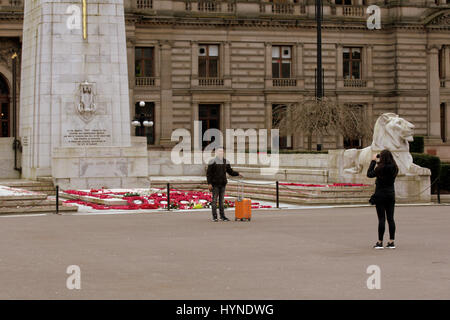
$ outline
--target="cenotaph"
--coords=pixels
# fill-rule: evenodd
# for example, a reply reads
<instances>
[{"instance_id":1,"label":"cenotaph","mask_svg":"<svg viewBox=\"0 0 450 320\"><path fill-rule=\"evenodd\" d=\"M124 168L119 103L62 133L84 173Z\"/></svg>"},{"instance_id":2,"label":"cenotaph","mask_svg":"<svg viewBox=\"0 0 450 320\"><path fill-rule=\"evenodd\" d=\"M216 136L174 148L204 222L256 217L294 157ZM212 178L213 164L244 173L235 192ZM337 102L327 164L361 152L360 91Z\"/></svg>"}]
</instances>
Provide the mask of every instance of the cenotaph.
<instances>
[{"instance_id":1,"label":"cenotaph","mask_svg":"<svg viewBox=\"0 0 450 320\"><path fill-rule=\"evenodd\" d=\"M24 14L21 89L20 100L20 134L23 147L22 160L22 178L34 179L44 176L52 176L55 183L64 188L121 187L148 186L148 170L146 141L144 137L131 137L129 96L123 0L25 0Z\"/></svg>"}]
</instances>

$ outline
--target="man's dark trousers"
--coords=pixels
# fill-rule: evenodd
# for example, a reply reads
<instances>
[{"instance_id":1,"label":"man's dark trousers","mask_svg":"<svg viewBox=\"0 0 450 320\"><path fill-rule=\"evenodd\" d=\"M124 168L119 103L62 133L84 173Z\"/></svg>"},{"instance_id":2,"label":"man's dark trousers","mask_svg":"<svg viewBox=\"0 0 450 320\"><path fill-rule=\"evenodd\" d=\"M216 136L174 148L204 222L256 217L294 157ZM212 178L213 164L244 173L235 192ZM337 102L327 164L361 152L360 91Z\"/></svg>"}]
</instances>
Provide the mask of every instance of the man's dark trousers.
<instances>
[{"instance_id":1,"label":"man's dark trousers","mask_svg":"<svg viewBox=\"0 0 450 320\"><path fill-rule=\"evenodd\" d=\"M212 209L212 214L214 219L217 219L217 200L219 200L219 209L220 217L223 218L224 216L224 203L225 185L221 186L222 185L213 185L212 194L212 201L211 205Z\"/></svg>"}]
</instances>

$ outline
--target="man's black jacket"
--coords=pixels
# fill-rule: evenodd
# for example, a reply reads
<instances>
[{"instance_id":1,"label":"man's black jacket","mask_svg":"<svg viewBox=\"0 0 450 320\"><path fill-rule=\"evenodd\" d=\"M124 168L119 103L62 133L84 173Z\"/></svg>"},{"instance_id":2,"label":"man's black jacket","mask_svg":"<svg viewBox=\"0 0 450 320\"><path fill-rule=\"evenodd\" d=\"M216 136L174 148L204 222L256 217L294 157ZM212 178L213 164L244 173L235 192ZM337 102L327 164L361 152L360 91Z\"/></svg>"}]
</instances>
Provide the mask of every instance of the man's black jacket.
<instances>
[{"instance_id":1,"label":"man's black jacket","mask_svg":"<svg viewBox=\"0 0 450 320\"><path fill-rule=\"evenodd\" d=\"M208 184L215 186L225 186L227 183L226 172L231 176L237 176L240 174L232 169L228 161L224 158L221 160L216 157L209 162L207 170L207 180Z\"/></svg>"}]
</instances>

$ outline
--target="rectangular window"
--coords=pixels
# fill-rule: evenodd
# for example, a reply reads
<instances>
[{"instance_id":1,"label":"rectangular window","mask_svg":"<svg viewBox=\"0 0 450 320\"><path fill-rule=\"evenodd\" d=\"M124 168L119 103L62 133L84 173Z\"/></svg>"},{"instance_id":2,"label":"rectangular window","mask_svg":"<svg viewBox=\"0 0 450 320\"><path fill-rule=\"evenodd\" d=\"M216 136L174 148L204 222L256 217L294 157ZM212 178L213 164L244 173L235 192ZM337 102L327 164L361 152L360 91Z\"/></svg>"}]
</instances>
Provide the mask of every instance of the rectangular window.
<instances>
[{"instance_id":1,"label":"rectangular window","mask_svg":"<svg viewBox=\"0 0 450 320\"><path fill-rule=\"evenodd\" d=\"M135 77L154 77L154 47L135 47Z\"/></svg>"},{"instance_id":2,"label":"rectangular window","mask_svg":"<svg viewBox=\"0 0 450 320\"><path fill-rule=\"evenodd\" d=\"M201 134L202 140L202 147L203 149L208 145L214 141L215 141L215 136L211 136L207 134L207 129L216 129L220 130L220 104L199 104L199 114L198 119L202 124L202 130Z\"/></svg>"},{"instance_id":3,"label":"rectangular window","mask_svg":"<svg viewBox=\"0 0 450 320\"><path fill-rule=\"evenodd\" d=\"M287 109L286 105L274 104L272 106L272 126L274 127L278 125L280 120L281 115L280 111L285 112L280 110L285 110ZM287 135L289 136L280 136L279 139L279 148L282 149L292 149L293 146L292 141L292 135Z\"/></svg>"},{"instance_id":4,"label":"rectangular window","mask_svg":"<svg viewBox=\"0 0 450 320\"><path fill-rule=\"evenodd\" d=\"M443 48L439 50L438 55L438 66L439 78L441 79L445 78L445 71L444 73L445 65L445 57L444 52L445 52Z\"/></svg>"},{"instance_id":5,"label":"rectangular window","mask_svg":"<svg viewBox=\"0 0 450 320\"><path fill-rule=\"evenodd\" d=\"M0 100L1 111L0 114L0 122L1 126L0 131L0 137L9 137L9 103L7 102L3 102Z\"/></svg>"},{"instance_id":6,"label":"rectangular window","mask_svg":"<svg viewBox=\"0 0 450 320\"><path fill-rule=\"evenodd\" d=\"M358 148L358 149L362 148L362 139L355 139L355 137L349 138L351 137L345 137L344 135L344 147L345 149L352 148ZM361 124L364 120L363 112L364 108L364 105L358 104L346 104L346 107L354 108L353 109L355 112L356 117L358 118L357 121Z\"/></svg>"},{"instance_id":7,"label":"rectangular window","mask_svg":"<svg viewBox=\"0 0 450 320\"><path fill-rule=\"evenodd\" d=\"M272 46L272 78L291 78L292 62L292 46Z\"/></svg>"},{"instance_id":8,"label":"rectangular window","mask_svg":"<svg viewBox=\"0 0 450 320\"><path fill-rule=\"evenodd\" d=\"M362 73L362 64L361 53L362 49L358 48L344 47L343 50L343 73L344 79L361 79Z\"/></svg>"},{"instance_id":9,"label":"rectangular window","mask_svg":"<svg viewBox=\"0 0 450 320\"><path fill-rule=\"evenodd\" d=\"M447 142L447 138L446 133L447 130L446 125L446 120L447 116L446 111L447 113L446 107L446 103L441 103L440 107L440 111L441 133L441 138L444 143Z\"/></svg>"},{"instance_id":10,"label":"rectangular window","mask_svg":"<svg viewBox=\"0 0 450 320\"><path fill-rule=\"evenodd\" d=\"M352 5L352 1L350 0L335 0L335 4L338 5Z\"/></svg>"},{"instance_id":11,"label":"rectangular window","mask_svg":"<svg viewBox=\"0 0 450 320\"><path fill-rule=\"evenodd\" d=\"M219 45L213 44L215 45L199 45L198 60L198 66L199 70L198 71L199 77L204 78L219 78Z\"/></svg>"},{"instance_id":12,"label":"rectangular window","mask_svg":"<svg viewBox=\"0 0 450 320\"><path fill-rule=\"evenodd\" d=\"M135 136L147 136L147 145L153 145L155 142L155 131L154 126L155 118L154 114L155 110L154 106L154 102L145 102L145 106L140 106L139 101L135 105L135 120L139 121L140 125L135 128ZM152 121L154 125L150 126L144 126L144 121Z\"/></svg>"}]
</instances>

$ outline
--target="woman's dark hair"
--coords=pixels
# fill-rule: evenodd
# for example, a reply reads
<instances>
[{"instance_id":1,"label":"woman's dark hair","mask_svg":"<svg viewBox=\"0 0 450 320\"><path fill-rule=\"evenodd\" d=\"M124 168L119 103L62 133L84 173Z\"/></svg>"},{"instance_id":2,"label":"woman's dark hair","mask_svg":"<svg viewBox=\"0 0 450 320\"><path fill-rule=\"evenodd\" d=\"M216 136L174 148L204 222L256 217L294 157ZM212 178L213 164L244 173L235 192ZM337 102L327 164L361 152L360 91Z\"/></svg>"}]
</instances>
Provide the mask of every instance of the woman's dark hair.
<instances>
[{"instance_id":1,"label":"woman's dark hair","mask_svg":"<svg viewBox=\"0 0 450 320\"><path fill-rule=\"evenodd\" d=\"M381 171L385 168L389 167L390 166L394 168L393 172L392 172L395 178L397 175L399 170L395 160L391 152L390 151L385 149L380 152L380 160L377 165L375 171Z\"/></svg>"}]
</instances>

